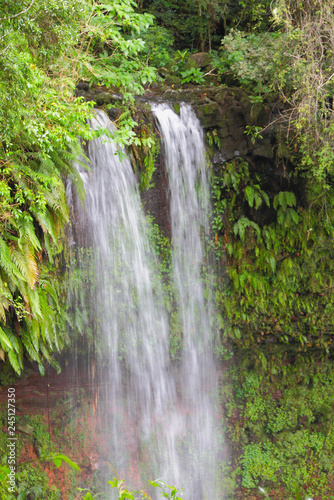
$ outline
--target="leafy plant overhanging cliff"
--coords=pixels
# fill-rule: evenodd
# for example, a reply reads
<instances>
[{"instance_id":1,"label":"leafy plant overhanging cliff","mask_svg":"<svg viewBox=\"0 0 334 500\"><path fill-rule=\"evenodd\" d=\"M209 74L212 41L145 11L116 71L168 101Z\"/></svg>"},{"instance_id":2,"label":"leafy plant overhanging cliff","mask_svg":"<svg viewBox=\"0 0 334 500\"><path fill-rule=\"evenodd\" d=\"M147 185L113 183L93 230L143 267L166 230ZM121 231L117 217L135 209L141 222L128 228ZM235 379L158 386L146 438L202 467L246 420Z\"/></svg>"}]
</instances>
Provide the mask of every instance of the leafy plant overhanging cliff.
<instances>
[{"instance_id":1,"label":"leafy plant overhanging cliff","mask_svg":"<svg viewBox=\"0 0 334 500\"><path fill-rule=\"evenodd\" d=\"M21 371L25 355L38 362L43 374L43 358L54 364L52 356L69 341L66 331L66 296L59 279L62 270L61 259L64 242L64 228L69 219L65 195L64 180L69 175L83 197L82 187L72 161L83 153L78 143L79 135L84 141L92 137L87 122L92 104L75 97L74 92L77 81L87 77L91 82L121 87L127 97L143 91L143 85L154 79L154 70L136 57L143 44L138 35L152 23L152 15L135 13L133 0L107 1L102 4L96 1L82 2L75 0L34 0L30 2L3 1L0 7L0 127L1 131L0 152L0 350L0 362L9 362L17 373ZM123 133L120 138L124 144L133 138L132 119L123 120Z\"/></svg>"}]
</instances>

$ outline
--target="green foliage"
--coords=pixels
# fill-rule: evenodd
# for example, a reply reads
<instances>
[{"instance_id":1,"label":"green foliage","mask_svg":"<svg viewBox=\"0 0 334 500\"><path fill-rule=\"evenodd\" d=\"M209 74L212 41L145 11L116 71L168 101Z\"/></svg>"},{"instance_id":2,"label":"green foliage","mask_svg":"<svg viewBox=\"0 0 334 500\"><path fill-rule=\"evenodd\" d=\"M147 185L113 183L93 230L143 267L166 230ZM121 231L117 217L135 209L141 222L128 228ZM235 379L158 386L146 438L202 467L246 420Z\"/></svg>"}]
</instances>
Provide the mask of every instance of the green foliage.
<instances>
[{"instance_id":1,"label":"green foliage","mask_svg":"<svg viewBox=\"0 0 334 500\"><path fill-rule=\"evenodd\" d=\"M279 49L281 42L281 34L276 32L266 33L253 33L249 34L236 30L232 30L222 41L221 61L219 69L220 73L224 74L226 72L232 74L239 82L246 89L260 95L269 93L275 90L275 83L278 66L282 61L277 62Z\"/></svg>"},{"instance_id":2,"label":"green foliage","mask_svg":"<svg viewBox=\"0 0 334 500\"><path fill-rule=\"evenodd\" d=\"M262 131L261 127L253 125L247 125L245 129L245 132L246 134L251 136L251 142L254 144L257 138L263 139L262 138L261 131ZM262 101L262 97L261 96L257 96L257 97ZM253 101L254 103L254 99L253 97Z\"/></svg>"},{"instance_id":3,"label":"green foliage","mask_svg":"<svg viewBox=\"0 0 334 500\"><path fill-rule=\"evenodd\" d=\"M58 500L60 492L54 485L48 486L49 478L46 472L43 468L42 460L48 459L50 448L50 439L46 424L40 417L28 417L23 422L32 424L34 431L31 437L37 448L41 451L41 458L23 463L21 458L21 462L18 466L16 472L16 479L17 491L14 495L8 491L8 476L9 470L7 466L7 447L8 441L7 436L4 432L0 433L0 446L1 450L0 457L0 497L4 500L11 500L15 498L22 500L38 500L46 498L52 500ZM22 451L26 452L26 444L28 437L21 433L18 433L16 442L17 448L17 457L22 457ZM3 425L7 418L7 412L3 410L0 414L0 421ZM16 416L16 423L19 427L21 423L21 417Z\"/></svg>"},{"instance_id":4,"label":"green foliage","mask_svg":"<svg viewBox=\"0 0 334 500\"><path fill-rule=\"evenodd\" d=\"M221 177L213 179L214 211L212 226L214 233L213 247L218 260L226 258L226 273L229 279L228 287L223 283L215 292L217 304L225 320L223 335L234 339L240 346L241 340L244 347L253 345L254 341L263 344L267 334L274 335L275 341L298 346L302 349L312 346L328 351L333 340L327 326L333 322L334 302L332 294L332 242L333 230L327 219L332 212L332 201L324 209L321 197L316 196L322 186L314 183L307 191L309 203L308 209L302 206L293 190L284 190L274 193L267 190L260 170L254 172L244 160L224 165ZM333 194L327 190L328 200L332 200ZM267 365L264 357L263 366Z\"/></svg>"},{"instance_id":5,"label":"green foliage","mask_svg":"<svg viewBox=\"0 0 334 500\"><path fill-rule=\"evenodd\" d=\"M219 135L218 137L217 129L213 129L212 131L208 131L206 134L209 147L211 148L215 145L219 150L221 147L221 141Z\"/></svg>"},{"instance_id":6,"label":"green foliage","mask_svg":"<svg viewBox=\"0 0 334 500\"><path fill-rule=\"evenodd\" d=\"M234 14L232 21L234 25L242 27L244 31L251 32L257 32L268 31L272 24L272 15L271 8L272 4L271 0L239 0L239 2L235 2L239 5L233 7L233 2L230 3L231 14Z\"/></svg>"},{"instance_id":7,"label":"green foliage","mask_svg":"<svg viewBox=\"0 0 334 500\"><path fill-rule=\"evenodd\" d=\"M145 55L149 64L157 68L165 67L170 63L171 57L171 52L174 41L173 37L169 31L165 28L160 26L151 26L146 33L143 33L143 39L145 43L143 50L142 48L141 54Z\"/></svg>"},{"instance_id":8,"label":"green foliage","mask_svg":"<svg viewBox=\"0 0 334 500\"><path fill-rule=\"evenodd\" d=\"M12 367L19 373L22 368L24 348L32 359L41 363L41 354L51 361L50 355L53 350L60 350L66 341L65 324L65 312L60 303L61 290L56 270L57 256L61 251L65 224L68 220L68 212L65 196L65 190L61 176L65 171L77 176L66 162L72 160L72 155L68 153L55 155L51 154L49 159L41 158L39 152L31 155L35 159L30 166L7 163L0 175L2 185L7 187L0 204L0 211L3 224L0 229L0 244L1 248L0 271L1 300L0 305L0 339L1 345L0 356L4 361L6 352ZM13 313L17 321L16 326L19 337L12 335ZM57 335L57 326L64 330Z\"/></svg>"},{"instance_id":9,"label":"green foliage","mask_svg":"<svg viewBox=\"0 0 334 500\"><path fill-rule=\"evenodd\" d=\"M247 446L243 455L242 454L241 462L244 472L242 481L242 485L247 488L256 488L256 483L253 478L260 477L262 481L266 481L277 482L277 474L280 468L281 463L280 462L275 455L274 451L274 447L271 443L267 444L256 444L254 443Z\"/></svg>"},{"instance_id":10,"label":"green foliage","mask_svg":"<svg viewBox=\"0 0 334 500\"><path fill-rule=\"evenodd\" d=\"M16 474L16 478L18 486L17 489L17 499L21 500L25 500L28 498L34 500L38 500L42 498L47 498L51 500L57 500L59 497L59 491L54 487L48 487L48 477L45 471L40 467L34 467L31 465L26 467Z\"/></svg>"},{"instance_id":11,"label":"green foliage","mask_svg":"<svg viewBox=\"0 0 334 500\"><path fill-rule=\"evenodd\" d=\"M121 87L132 94L126 94L130 98L133 93L143 93L143 86L155 80L155 70L146 64L138 55L145 47L145 43L140 37L141 33L145 33L154 20L150 14L140 14L135 11L136 4L135 0L108 0L102 4L94 1L86 5L81 27L82 38L80 48L76 55L77 59L77 64L75 68L77 78L88 78L92 84Z\"/></svg>"},{"instance_id":12,"label":"green foliage","mask_svg":"<svg viewBox=\"0 0 334 500\"><path fill-rule=\"evenodd\" d=\"M182 72L181 73L182 79L181 84L189 83L202 84L204 80L204 76L200 69L198 68L191 68Z\"/></svg>"},{"instance_id":13,"label":"green foliage","mask_svg":"<svg viewBox=\"0 0 334 500\"><path fill-rule=\"evenodd\" d=\"M1 193L0 212L0 244L1 248L0 267L0 329L1 335L0 358L10 363L18 374L22 370L24 353L39 363L40 369L43 374L43 357L55 364L51 357L52 352L61 349L67 341L65 330L65 311L61 298L62 293L56 268L63 245L64 228L68 218L63 177L68 176L76 180L79 191L81 187L72 162L80 151L77 139L79 134L84 138L90 136L85 119L89 115L90 105L84 104L73 96L74 83L58 72L57 59L76 38L76 2L34 2L29 10L23 11L18 3L6 2L0 9L4 37L0 40L1 108L0 189ZM54 43L43 47L44 36L51 37ZM50 63L55 63L52 77L47 68ZM57 85L62 89L60 97Z\"/></svg>"},{"instance_id":14,"label":"green foliage","mask_svg":"<svg viewBox=\"0 0 334 500\"><path fill-rule=\"evenodd\" d=\"M124 486L125 481L117 477L107 483L113 488L116 488L118 491L118 496L119 500L123 500L128 499L132 500L139 499L150 498L148 494L142 490L138 491L131 491L127 490ZM178 495L179 491L173 486L168 485L160 480L154 481L148 481L151 486L160 490L160 495L165 498L172 500L182 500L182 498Z\"/></svg>"},{"instance_id":15,"label":"green foliage","mask_svg":"<svg viewBox=\"0 0 334 500\"><path fill-rule=\"evenodd\" d=\"M183 0L179 1L173 0L145 0L140 2L146 10L155 16L158 24L167 28L175 40L175 47L181 50L185 48L195 51L211 50L219 45L221 34L227 35L230 30L236 27L247 32L264 31L272 27L271 0Z\"/></svg>"},{"instance_id":16,"label":"green foliage","mask_svg":"<svg viewBox=\"0 0 334 500\"><path fill-rule=\"evenodd\" d=\"M247 217L243 216L234 224L233 230L235 235L240 237L241 240L244 240L245 236L245 231L247 227L250 227L254 229L259 237L260 235L260 229L258 225L254 222L250 220Z\"/></svg>"},{"instance_id":17,"label":"green foliage","mask_svg":"<svg viewBox=\"0 0 334 500\"><path fill-rule=\"evenodd\" d=\"M273 91L286 106L280 121L281 129L285 130L290 143L294 143L295 151L299 153L295 157L304 176L322 182L325 188L334 166L334 157L332 147L334 129L332 124L333 110L331 103L333 96L333 76L332 72L333 44L329 41L333 39L334 29L331 1L310 0L303 3L298 3L288 0L277 0L270 5L271 10L272 26L270 31L261 32L233 27L227 36L223 37L220 57L215 57L216 68L222 79L229 81L236 81L250 93L253 102L262 100ZM253 9L255 2L240 2L246 10ZM255 138L253 131L249 126L247 132ZM265 6L259 2L259 12Z\"/></svg>"},{"instance_id":18,"label":"green foliage","mask_svg":"<svg viewBox=\"0 0 334 500\"><path fill-rule=\"evenodd\" d=\"M274 208L277 209L280 204L280 206L277 212L277 221L281 224L288 226L292 223L298 224L299 220L299 217L296 211L292 208L288 208L296 205L296 198L293 192L285 192L281 191L280 193L275 196L273 203Z\"/></svg>"},{"instance_id":19,"label":"green foliage","mask_svg":"<svg viewBox=\"0 0 334 500\"><path fill-rule=\"evenodd\" d=\"M264 201L268 207L270 207L270 203L269 198L266 192L261 189L259 185L247 185L245 189L245 198L252 209L254 205L256 210L258 210L261 206L263 202Z\"/></svg>"},{"instance_id":20,"label":"green foliage","mask_svg":"<svg viewBox=\"0 0 334 500\"><path fill-rule=\"evenodd\" d=\"M64 245L65 227L69 221L64 182L69 177L83 201L85 196L81 179L73 165L73 160L84 155L78 143L78 136L87 141L97 134L89 130L88 121L93 103L87 103L74 96L75 86L78 80L87 79L93 84L122 87L125 99L131 99L134 93L141 93L145 85L155 80L155 72L140 55L145 45L139 34L146 32L152 23L152 15L136 13L136 3L132 0L107 1L102 4L93 0L85 3L74 0L36 0L27 6L10 0L0 5L0 24L2 35L0 39L0 298L0 362L9 363L19 375L22 369L25 356L37 362L43 374L45 360L59 368L53 357L53 352L62 350L69 340L66 330L67 313L66 298L60 278ZM154 143L150 137L136 138L133 129L137 124L127 112L118 121L121 131L115 131L114 138L123 144L141 144L146 156L146 178L142 182L147 186L153 173Z\"/></svg>"},{"instance_id":21,"label":"green foliage","mask_svg":"<svg viewBox=\"0 0 334 500\"><path fill-rule=\"evenodd\" d=\"M203 0L183 0L179 1L173 0L148 0L143 2L145 9L155 16L158 23L167 29L175 41L175 48L182 50L186 48L196 51L198 49L202 51L207 47L211 49L212 43L219 43L219 37L215 35L216 29L226 9L227 1L219 2L216 0L211 1Z\"/></svg>"},{"instance_id":22,"label":"green foliage","mask_svg":"<svg viewBox=\"0 0 334 500\"><path fill-rule=\"evenodd\" d=\"M237 365L225 372L221 396L225 414L224 419L225 434L228 440L234 442L242 451L234 466L239 469L243 487L252 490L263 484L270 497L287 499L298 498L296 492L300 487L306 496L327 498L330 493L333 473L331 466L334 454L334 438L332 426L333 412L332 400L333 396L333 363L328 359L320 362L311 355L298 355L292 360L291 354L283 362L285 370L279 368L278 364L273 362L272 367L276 367L276 373L272 378L268 377L260 366L252 367L253 362L246 356L238 356ZM264 352L272 359L274 354L268 349L261 347L256 349L257 355Z\"/></svg>"},{"instance_id":23,"label":"green foliage","mask_svg":"<svg viewBox=\"0 0 334 500\"><path fill-rule=\"evenodd\" d=\"M85 496L81 497L82 499L83 500L93 500L99 497L97 496L95 496L93 497L90 491L87 491ZM78 488L78 490L82 492L86 490L88 489L86 489Z\"/></svg>"},{"instance_id":24,"label":"green foliage","mask_svg":"<svg viewBox=\"0 0 334 500\"><path fill-rule=\"evenodd\" d=\"M167 484L160 480L155 480L157 481L149 481L149 484L155 488L156 488L160 489L161 495L165 498L178 500L182 500L182 499L178 494L183 492L179 490L173 486L171 486Z\"/></svg>"}]
</instances>

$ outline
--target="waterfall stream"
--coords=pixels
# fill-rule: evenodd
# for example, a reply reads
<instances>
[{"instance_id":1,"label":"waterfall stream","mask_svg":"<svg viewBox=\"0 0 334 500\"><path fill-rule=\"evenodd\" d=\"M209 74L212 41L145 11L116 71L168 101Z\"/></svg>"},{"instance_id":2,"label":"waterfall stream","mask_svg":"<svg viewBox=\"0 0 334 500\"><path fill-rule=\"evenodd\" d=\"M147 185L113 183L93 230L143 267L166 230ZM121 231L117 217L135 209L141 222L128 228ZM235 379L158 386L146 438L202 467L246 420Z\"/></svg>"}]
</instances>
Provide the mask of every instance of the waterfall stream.
<instances>
[{"instance_id":1,"label":"waterfall stream","mask_svg":"<svg viewBox=\"0 0 334 500\"><path fill-rule=\"evenodd\" d=\"M173 249L173 273L178 305L178 312L183 334L183 350L181 363L173 367L169 356L169 318L163 306L162 288L157 271L159 263L149 245L149 230L141 204L136 179L128 158L119 159L119 149L106 135L89 142L90 171L78 167L86 192L85 209L76 206L76 228L84 235L82 246L90 250L93 261L93 283L89 295L89 307L94 318L94 329L98 331L97 346L99 365L108 360L99 392L99 416L108 440L108 460L120 476L124 477L130 486L138 487L148 479L160 479L185 490L184 500L197 500L214 499L214 472L216 464L216 442L212 396L216 394L216 371L212 350L213 331L211 324L214 315L210 301L206 301L202 270L203 258L202 237L208 233L208 220L210 208L209 191L204 158L204 146L201 129L197 119L189 106L182 105L180 117L164 104L153 107L164 145L170 190ZM113 126L103 111L97 110L96 116L91 122L92 129L107 128L112 131ZM210 283L211 278L208 274L205 281Z\"/></svg>"},{"instance_id":2,"label":"waterfall stream","mask_svg":"<svg viewBox=\"0 0 334 500\"><path fill-rule=\"evenodd\" d=\"M214 312L211 301L207 301L205 297L212 289L212 277L209 270L203 280L204 248L203 243L209 232L210 200L210 192L205 161L203 136L200 123L189 105L181 104L179 117L167 104L160 104L152 107L160 130L164 149L165 161L169 182L173 251L173 274L178 297L178 305L183 335L183 347L180 383L181 393L187 412L185 425L186 431L183 445L186 450L186 455L193 458L182 463L180 482L187 483L186 490L192 499L214 498L214 479L212 475L216 464L217 446L217 434L215 430L213 398L217 392L217 376L213 352L213 324Z\"/></svg>"}]
</instances>

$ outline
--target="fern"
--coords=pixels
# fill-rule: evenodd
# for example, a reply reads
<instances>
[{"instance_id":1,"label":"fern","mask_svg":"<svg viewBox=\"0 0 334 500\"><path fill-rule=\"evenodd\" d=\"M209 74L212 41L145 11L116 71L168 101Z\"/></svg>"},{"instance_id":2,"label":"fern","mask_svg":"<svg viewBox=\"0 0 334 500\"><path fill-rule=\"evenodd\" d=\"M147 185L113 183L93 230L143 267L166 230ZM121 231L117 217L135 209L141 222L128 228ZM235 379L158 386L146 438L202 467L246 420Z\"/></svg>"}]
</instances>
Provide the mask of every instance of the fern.
<instances>
[{"instance_id":1,"label":"fern","mask_svg":"<svg viewBox=\"0 0 334 500\"><path fill-rule=\"evenodd\" d=\"M54 305L55 305L58 312L60 313L61 311L60 303L59 302L57 292L53 285L50 281L45 280L41 280L40 283L40 284L44 289L45 292L50 295L53 300Z\"/></svg>"},{"instance_id":2,"label":"fern","mask_svg":"<svg viewBox=\"0 0 334 500\"><path fill-rule=\"evenodd\" d=\"M50 363L53 368L56 369L58 376L61 371L61 367L57 361L52 357L50 359Z\"/></svg>"},{"instance_id":3,"label":"fern","mask_svg":"<svg viewBox=\"0 0 334 500\"><path fill-rule=\"evenodd\" d=\"M89 163L79 143L72 142L68 151L50 151L48 156L37 151L28 151L23 163L8 164L4 170L0 170L0 183L5 199L1 201L1 217L5 223L0 226L0 319L1 323L0 352L0 361L10 361L17 374L23 366L23 353L38 363L43 372L42 358L46 359L59 369L59 367L49 354L54 350L61 350L69 339L63 327L66 320L65 305L60 298L60 292L57 280L46 268L46 256L50 263L62 249L65 226L69 217L65 193L64 178L69 176L82 201L85 196L83 184L73 161L79 154L85 163ZM13 319L19 327L19 335L13 333ZM28 139L22 136L22 142Z\"/></svg>"},{"instance_id":4,"label":"fern","mask_svg":"<svg viewBox=\"0 0 334 500\"><path fill-rule=\"evenodd\" d=\"M22 342L30 358L35 361L40 361L40 357L38 353L34 347L28 334L27 333L23 336L22 337Z\"/></svg>"},{"instance_id":5,"label":"fern","mask_svg":"<svg viewBox=\"0 0 334 500\"><path fill-rule=\"evenodd\" d=\"M89 169L88 165L90 162L89 158L85 155L83 150L79 142L77 144L73 144L71 148L71 152L64 151L60 151L52 155L53 160L56 167L70 178L74 186L77 195L82 204L84 204L86 197L84 186L82 179L75 165L78 164L84 168Z\"/></svg>"},{"instance_id":6,"label":"fern","mask_svg":"<svg viewBox=\"0 0 334 500\"><path fill-rule=\"evenodd\" d=\"M42 377L45 376L45 368L43 364L42 363L41 361L39 364L38 362L38 366L40 374Z\"/></svg>"},{"instance_id":7,"label":"fern","mask_svg":"<svg viewBox=\"0 0 334 500\"><path fill-rule=\"evenodd\" d=\"M8 246L4 240L0 237L0 266L2 266L8 276L9 280L13 281L15 283L17 282L17 278L21 280L25 280L17 267L12 261L11 256L11 252Z\"/></svg>"},{"instance_id":8,"label":"fern","mask_svg":"<svg viewBox=\"0 0 334 500\"><path fill-rule=\"evenodd\" d=\"M18 353L21 351L21 345L19 340L17 336L13 334L13 333L8 327L4 325L2 328L3 330L6 334L15 352Z\"/></svg>"},{"instance_id":9,"label":"fern","mask_svg":"<svg viewBox=\"0 0 334 500\"><path fill-rule=\"evenodd\" d=\"M37 264L32 250L26 243L22 252L15 248L12 252L12 260L20 271L25 281L27 281L30 288L34 288L38 278L38 269Z\"/></svg>"},{"instance_id":10,"label":"fern","mask_svg":"<svg viewBox=\"0 0 334 500\"><path fill-rule=\"evenodd\" d=\"M25 216L21 216L17 222L18 226L19 235L18 244L19 248L22 248L22 244L27 241L35 250L40 251L42 247L40 242L36 235L31 216Z\"/></svg>"},{"instance_id":11,"label":"fern","mask_svg":"<svg viewBox=\"0 0 334 500\"><path fill-rule=\"evenodd\" d=\"M40 344L40 348L45 358L49 363L51 359L50 357L50 354L47 348L44 343L45 342L41 342Z\"/></svg>"},{"instance_id":12,"label":"fern","mask_svg":"<svg viewBox=\"0 0 334 500\"><path fill-rule=\"evenodd\" d=\"M5 351L12 350L13 350L13 347L9 339L3 329L0 326L0 342L2 347Z\"/></svg>"},{"instance_id":13,"label":"fern","mask_svg":"<svg viewBox=\"0 0 334 500\"><path fill-rule=\"evenodd\" d=\"M48 209L43 214L39 212L35 214L36 218L45 234L46 233L47 233L52 237L54 245L55 244L57 244L58 236L54 218ZM53 248L52 250L51 247L49 253L48 251L50 257L51 256L55 253Z\"/></svg>"},{"instance_id":14,"label":"fern","mask_svg":"<svg viewBox=\"0 0 334 500\"><path fill-rule=\"evenodd\" d=\"M255 193L253 187L249 185L248 185L245 190L245 197L250 207L253 207L254 201L254 197Z\"/></svg>"},{"instance_id":15,"label":"fern","mask_svg":"<svg viewBox=\"0 0 334 500\"><path fill-rule=\"evenodd\" d=\"M20 361L20 360L16 354L16 353L13 352L13 350L9 350L7 354L12 367L13 367L17 374L21 375L21 368L23 368L22 364Z\"/></svg>"},{"instance_id":16,"label":"fern","mask_svg":"<svg viewBox=\"0 0 334 500\"><path fill-rule=\"evenodd\" d=\"M251 208L255 205L255 209L258 210L264 201L268 207L270 207L270 203L268 195L262 190L261 190L259 185L255 185L253 186L250 185L246 186L244 195L246 200Z\"/></svg>"},{"instance_id":17,"label":"fern","mask_svg":"<svg viewBox=\"0 0 334 500\"><path fill-rule=\"evenodd\" d=\"M294 193L292 192L287 192L281 191L275 196L273 204L275 209L277 209L279 204L282 207L283 211L286 211L288 206L291 207L296 205L296 198Z\"/></svg>"},{"instance_id":18,"label":"fern","mask_svg":"<svg viewBox=\"0 0 334 500\"><path fill-rule=\"evenodd\" d=\"M249 227L254 228L257 233L258 237L261 237L261 231L259 226L255 223L244 216L242 216L234 225L233 229L236 236L239 235L240 239L244 241L246 228Z\"/></svg>"}]
</instances>

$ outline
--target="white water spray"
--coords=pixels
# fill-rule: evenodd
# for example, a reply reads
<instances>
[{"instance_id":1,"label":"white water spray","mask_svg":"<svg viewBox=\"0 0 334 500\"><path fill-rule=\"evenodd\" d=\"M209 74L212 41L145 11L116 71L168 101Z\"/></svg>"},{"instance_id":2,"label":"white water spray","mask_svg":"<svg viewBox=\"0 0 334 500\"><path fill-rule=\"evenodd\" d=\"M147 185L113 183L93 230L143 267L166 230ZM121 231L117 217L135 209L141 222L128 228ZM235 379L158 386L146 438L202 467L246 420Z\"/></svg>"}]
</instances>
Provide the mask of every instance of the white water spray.
<instances>
[{"instance_id":1,"label":"white water spray","mask_svg":"<svg viewBox=\"0 0 334 500\"><path fill-rule=\"evenodd\" d=\"M90 294L90 308L94 313L94 328L98 333L99 360L108 359L108 366L99 396L99 413L109 445L109 461L130 486L137 487L148 479L158 478L185 490L184 500L201 500L219 498L214 496L214 474L216 455L216 441L212 397L216 392L216 372L212 352L212 329L210 325L213 315L210 302L206 301L202 272L203 253L201 235L208 233L209 191L204 160L202 132L195 116L188 106L181 106L181 118L165 106L158 106L153 109L163 136L170 190L173 242L173 271L184 344L181 366L171 366L169 355L169 331L168 316L163 308L162 288L156 273L157 262L149 246L148 229L140 202L136 179L128 159L119 160L116 146L104 136L89 143L89 155L92 164L90 172L79 168L87 196L84 211L77 206L77 230L85 234L84 246L91 249L94 269ZM103 111L97 111L90 125L94 130L113 127Z\"/></svg>"},{"instance_id":2,"label":"white water spray","mask_svg":"<svg viewBox=\"0 0 334 500\"><path fill-rule=\"evenodd\" d=\"M169 180L173 251L173 267L174 279L178 296L178 305L183 335L182 374L180 381L181 395L187 413L185 426L187 430L183 446L187 456L193 458L183 461L180 480L184 483L189 499L214 499L214 470L217 464L217 446L218 438L215 426L214 400L217 393L217 373L213 352L213 332L214 312L211 301L206 300L206 296L212 291L212 278L208 269L203 273L204 257L204 237L209 234L210 193L204 154L204 144L202 130L197 118L189 105L181 104L179 117L167 104L153 106L153 112L158 122L164 148L165 162Z\"/></svg>"}]
</instances>

